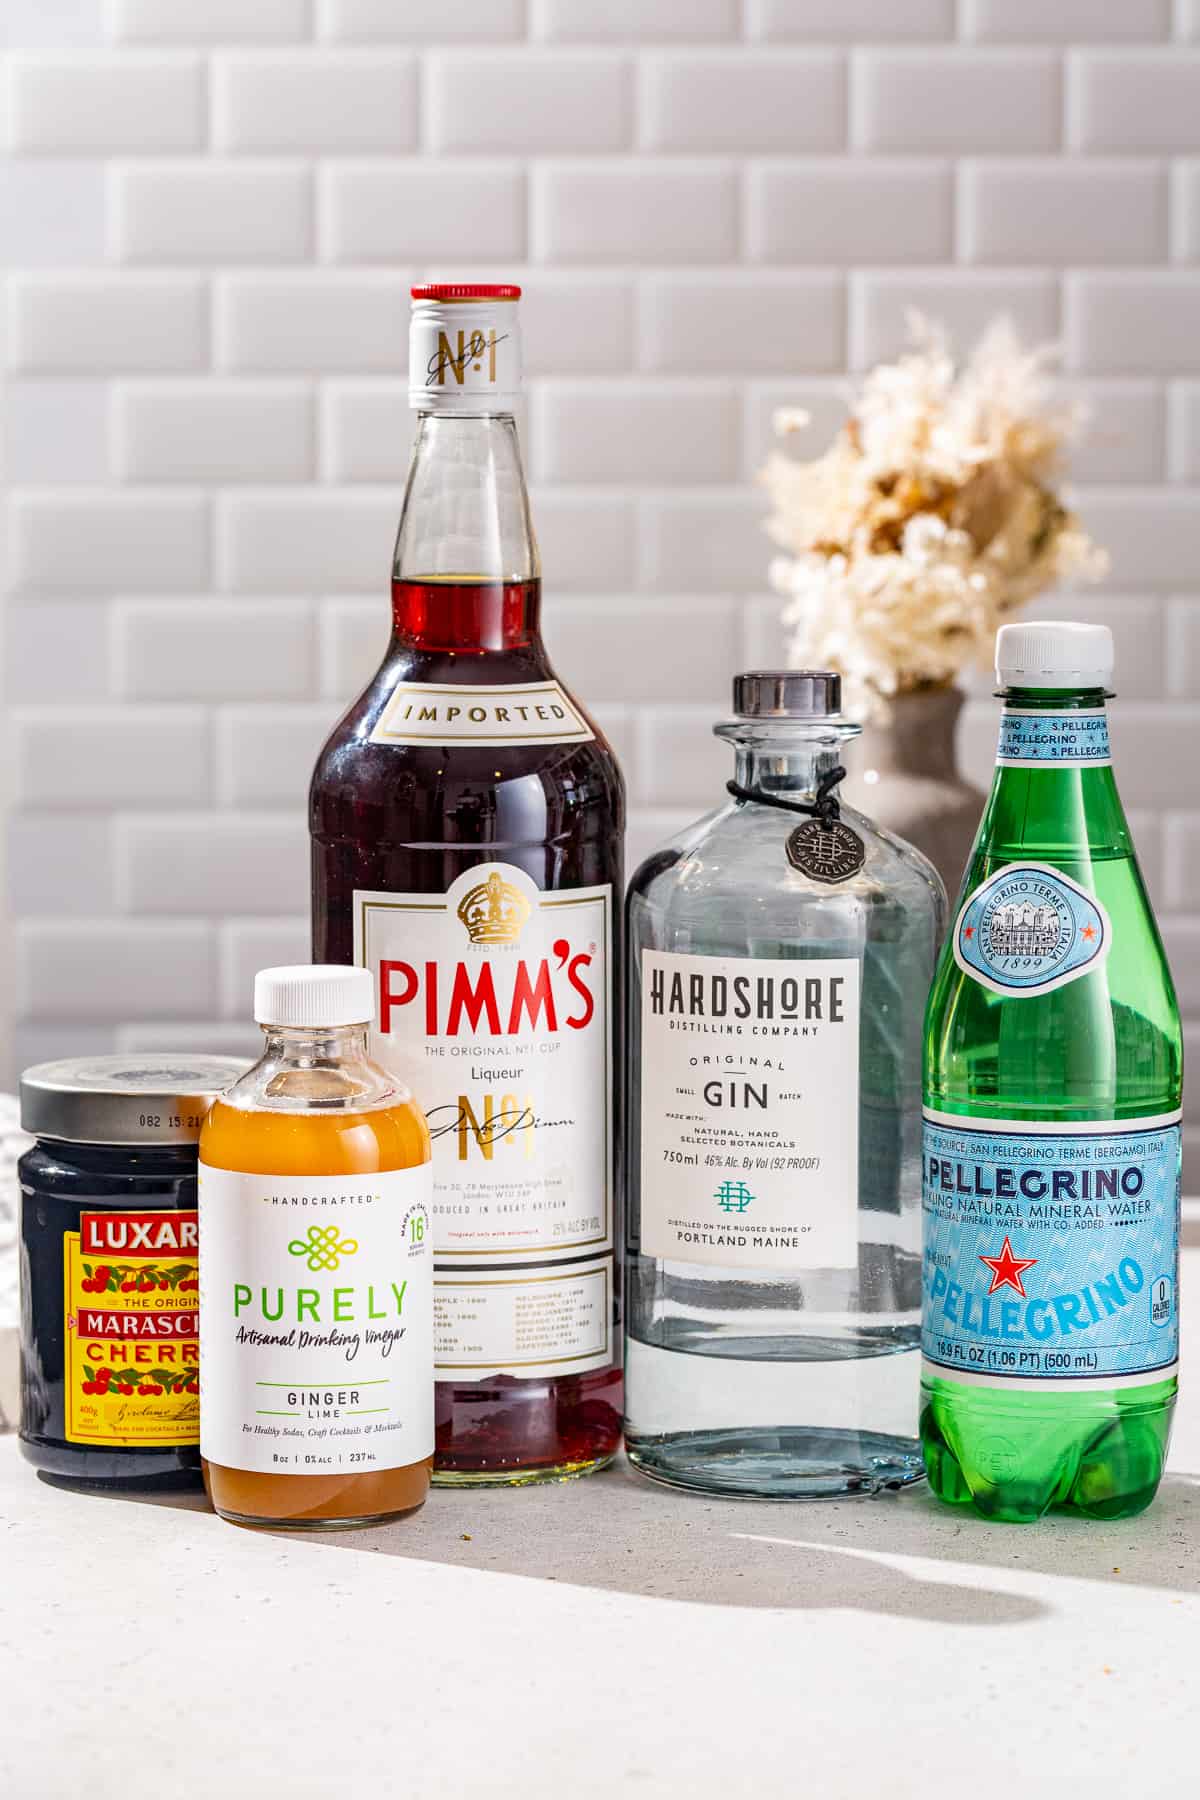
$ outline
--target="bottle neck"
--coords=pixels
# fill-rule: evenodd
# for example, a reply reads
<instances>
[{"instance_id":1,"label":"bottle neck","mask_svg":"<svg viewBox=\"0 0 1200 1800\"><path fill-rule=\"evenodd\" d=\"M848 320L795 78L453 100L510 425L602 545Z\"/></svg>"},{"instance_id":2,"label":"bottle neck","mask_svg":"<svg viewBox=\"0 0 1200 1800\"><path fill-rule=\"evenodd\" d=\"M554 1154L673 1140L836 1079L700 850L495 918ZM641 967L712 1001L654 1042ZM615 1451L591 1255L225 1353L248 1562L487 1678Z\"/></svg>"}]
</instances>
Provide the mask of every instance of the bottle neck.
<instances>
[{"instance_id":1,"label":"bottle neck","mask_svg":"<svg viewBox=\"0 0 1200 1800\"><path fill-rule=\"evenodd\" d=\"M1105 691L1099 688L1054 690L1008 688L1004 693L995 776L981 827L980 842L1005 859L1012 854L1062 856L1084 846L1099 853L1130 854L1129 832L1111 766Z\"/></svg>"},{"instance_id":2,"label":"bottle neck","mask_svg":"<svg viewBox=\"0 0 1200 1800\"><path fill-rule=\"evenodd\" d=\"M409 1096L383 1069L369 1060L365 1023L346 1026L319 1028L263 1026L265 1043L262 1056L225 1097L226 1104L250 1110L260 1109L293 1112L356 1112L395 1104Z\"/></svg>"},{"instance_id":3,"label":"bottle neck","mask_svg":"<svg viewBox=\"0 0 1200 1800\"><path fill-rule=\"evenodd\" d=\"M802 798L813 796L822 777L841 762L844 745L858 733L858 728L837 730L800 723L740 719L718 725L714 733L732 744L735 750L735 782L743 788Z\"/></svg>"},{"instance_id":4,"label":"bottle neck","mask_svg":"<svg viewBox=\"0 0 1200 1800\"><path fill-rule=\"evenodd\" d=\"M282 1027L273 1025L261 1025L264 1037L263 1058L283 1066L303 1068L341 1064L349 1065L367 1061L367 1024L317 1028Z\"/></svg>"},{"instance_id":5,"label":"bottle neck","mask_svg":"<svg viewBox=\"0 0 1200 1800\"><path fill-rule=\"evenodd\" d=\"M394 635L405 647L436 652L540 650L540 570L515 421L511 414L455 414L421 413L395 548L392 590Z\"/></svg>"}]
</instances>

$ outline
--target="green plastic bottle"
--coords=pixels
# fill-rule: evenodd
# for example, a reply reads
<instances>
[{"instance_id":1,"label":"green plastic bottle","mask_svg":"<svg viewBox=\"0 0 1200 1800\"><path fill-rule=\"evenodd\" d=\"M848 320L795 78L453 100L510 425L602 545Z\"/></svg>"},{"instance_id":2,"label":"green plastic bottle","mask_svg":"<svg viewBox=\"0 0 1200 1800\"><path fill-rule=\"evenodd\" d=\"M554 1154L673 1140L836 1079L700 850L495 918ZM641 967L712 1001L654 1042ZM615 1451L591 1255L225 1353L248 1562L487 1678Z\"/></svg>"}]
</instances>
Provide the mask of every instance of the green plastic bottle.
<instances>
[{"instance_id":1,"label":"green plastic bottle","mask_svg":"<svg viewBox=\"0 0 1200 1800\"><path fill-rule=\"evenodd\" d=\"M1152 1501L1162 1474L1176 1393L1182 1048L1176 997L1111 770L1105 699L1113 663L1111 633L1098 625L1032 624L1002 627L997 639L997 672L1005 700L995 778L933 983L926 1015L923 1156L924 1261L922 1440L930 1482L940 1498L994 1519L1024 1522L1060 1507L1105 1520L1135 1514Z\"/></svg>"}]
</instances>

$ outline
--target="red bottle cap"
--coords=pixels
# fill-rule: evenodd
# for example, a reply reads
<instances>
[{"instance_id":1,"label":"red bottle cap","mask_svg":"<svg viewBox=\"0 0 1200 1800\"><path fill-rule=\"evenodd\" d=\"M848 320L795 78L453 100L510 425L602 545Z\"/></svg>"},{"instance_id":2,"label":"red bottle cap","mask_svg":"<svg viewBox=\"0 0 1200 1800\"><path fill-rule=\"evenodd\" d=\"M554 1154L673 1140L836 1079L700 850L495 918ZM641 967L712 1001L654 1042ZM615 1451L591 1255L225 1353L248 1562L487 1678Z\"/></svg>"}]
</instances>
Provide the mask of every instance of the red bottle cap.
<instances>
[{"instance_id":1,"label":"red bottle cap","mask_svg":"<svg viewBox=\"0 0 1200 1800\"><path fill-rule=\"evenodd\" d=\"M521 297L521 286L508 284L466 283L434 283L411 287L411 297L415 300L427 300L448 302L491 299L516 301Z\"/></svg>"}]
</instances>

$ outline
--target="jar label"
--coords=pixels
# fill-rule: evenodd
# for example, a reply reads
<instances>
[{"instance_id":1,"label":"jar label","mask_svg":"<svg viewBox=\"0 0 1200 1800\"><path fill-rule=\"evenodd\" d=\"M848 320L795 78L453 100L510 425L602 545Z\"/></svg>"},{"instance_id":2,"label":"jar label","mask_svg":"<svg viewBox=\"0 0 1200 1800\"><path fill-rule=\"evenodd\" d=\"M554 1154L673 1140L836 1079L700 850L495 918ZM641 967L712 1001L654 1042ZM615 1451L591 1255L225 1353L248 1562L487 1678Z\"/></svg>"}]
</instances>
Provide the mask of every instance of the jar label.
<instances>
[{"instance_id":1,"label":"jar label","mask_svg":"<svg viewBox=\"0 0 1200 1800\"><path fill-rule=\"evenodd\" d=\"M199 1441L197 1212L193 1210L81 1212L78 1231L64 1232L64 1434L67 1441L84 1445L196 1445Z\"/></svg>"},{"instance_id":2,"label":"jar label","mask_svg":"<svg viewBox=\"0 0 1200 1800\"><path fill-rule=\"evenodd\" d=\"M595 739L587 719L556 680L502 685L401 682L396 685L370 734L370 741L379 744L493 747L585 743Z\"/></svg>"},{"instance_id":3,"label":"jar label","mask_svg":"<svg viewBox=\"0 0 1200 1800\"><path fill-rule=\"evenodd\" d=\"M1043 1390L1050 1381L1072 1392L1151 1382L1173 1375L1178 1361L1178 1263L1181 1130L1178 1112L1137 1120L1046 1126L1018 1121L966 1119L927 1110L924 1116L923 1197L924 1229L922 1349L930 1373L970 1384Z\"/></svg>"},{"instance_id":4,"label":"jar label","mask_svg":"<svg viewBox=\"0 0 1200 1800\"><path fill-rule=\"evenodd\" d=\"M1081 766L1110 766L1111 760L1107 714L1103 709L1090 712L1064 711L1026 711L1006 707L1001 716L997 762L999 766L1036 769Z\"/></svg>"},{"instance_id":5,"label":"jar label","mask_svg":"<svg viewBox=\"0 0 1200 1800\"><path fill-rule=\"evenodd\" d=\"M677 1262L749 1269L846 1269L858 1262L859 1066L860 963L855 959L779 959L708 957L646 950L641 956L641 1250L649 1256Z\"/></svg>"},{"instance_id":6,"label":"jar label","mask_svg":"<svg viewBox=\"0 0 1200 1800\"><path fill-rule=\"evenodd\" d=\"M444 894L355 892L355 961L371 970L376 986L376 1019L370 1035L371 1054L406 1083L426 1111L433 1142L433 1232L439 1270L504 1267L511 1273L610 1254L613 1243L611 983L611 886L542 891L524 871L507 863L481 863L465 871ZM513 1318L496 1294L487 1295L472 1331L478 1374L527 1373L526 1352L516 1353ZM562 1332L545 1343L543 1360L564 1375L597 1366L595 1342L564 1316Z\"/></svg>"},{"instance_id":7,"label":"jar label","mask_svg":"<svg viewBox=\"0 0 1200 1800\"><path fill-rule=\"evenodd\" d=\"M199 1172L201 1244L202 1455L223 1467L252 1472L314 1475L404 1468L432 1454L434 1445L432 1346L432 1259L430 1239L430 1165L359 1176L286 1177L226 1171L201 1162Z\"/></svg>"},{"instance_id":8,"label":"jar label","mask_svg":"<svg viewBox=\"0 0 1200 1800\"><path fill-rule=\"evenodd\" d=\"M954 930L954 955L958 966L989 990L1011 997L1034 996L1050 992L1092 971L1107 957L1111 944L1111 927L1106 911L1095 897L1051 865L1031 862L1006 865L973 891L962 906Z\"/></svg>"}]
</instances>

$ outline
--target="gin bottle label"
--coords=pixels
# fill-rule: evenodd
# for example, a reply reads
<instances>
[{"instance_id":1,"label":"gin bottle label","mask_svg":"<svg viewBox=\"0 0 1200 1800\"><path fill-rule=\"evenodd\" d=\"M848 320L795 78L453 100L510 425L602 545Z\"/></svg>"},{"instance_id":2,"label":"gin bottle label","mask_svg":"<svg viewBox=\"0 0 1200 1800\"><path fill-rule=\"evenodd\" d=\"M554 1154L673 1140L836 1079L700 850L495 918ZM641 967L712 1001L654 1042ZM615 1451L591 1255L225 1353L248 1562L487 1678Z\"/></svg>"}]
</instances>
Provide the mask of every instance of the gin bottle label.
<instances>
[{"instance_id":1,"label":"gin bottle label","mask_svg":"<svg viewBox=\"0 0 1200 1800\"><path fill-rule=\"evenodd\" d=\"M371 1053L420 1095L433 1138L438 1376L472 1380L499 1373L527 1376L580 1373L611 1362L611 1258L613 1238L610 885L543 892L525 872L505 863L481 863L464 872L445 893L355 892L355 960L370 969L376 982L376 1020L370 1036Z\"/></svg>"},{"instance_id":2,"label":"gin bottle label","mask_svg":"<svg viewBox=\"0 0 1200 1800\"><path fill-rule=\"evenodd\" d=\"M663 1260L746 1269L852 1268L857 1262L860 963L855 959L777 959L709 957L644 950L642 958L641 1252Z\"/></svg>"},{"instance_id":3,"label":"gin bottle label","mask_svg":"<svg viewBox=\"0 0 1200 1800\"><path fill-rule=\"evenodd\" d=\"M924 1285L923 1356L932 1373L952 1372L957 1382L1043 1390L1053 1383L1072 1393L1159 1381L1175 1373L1178 1356L1178 1265L1180 1130L1178 1111L1148 1119L1046 1126L1028 1122L970 1120L926 1110L924 1121Z\"/></svg>"},{"instance_id":4,"label":"gin bottle label","mask_svg":"<svg viewBox=\"0 0 1200 1800\"><path fill-rule=\"evenodd\" d=\"M1052 865L1039 862L1023 862L1005 866L972 891L961 908L954 930L953 951L958 966L989 990L1010 997L1043 995L1067 984L1094 970L1109 953L1113 936L1108 916L1098 900Z\"/></svg>"}]
</instances>

